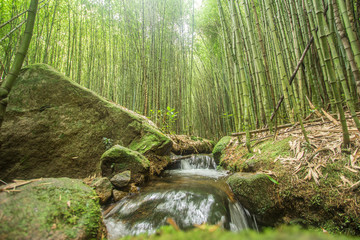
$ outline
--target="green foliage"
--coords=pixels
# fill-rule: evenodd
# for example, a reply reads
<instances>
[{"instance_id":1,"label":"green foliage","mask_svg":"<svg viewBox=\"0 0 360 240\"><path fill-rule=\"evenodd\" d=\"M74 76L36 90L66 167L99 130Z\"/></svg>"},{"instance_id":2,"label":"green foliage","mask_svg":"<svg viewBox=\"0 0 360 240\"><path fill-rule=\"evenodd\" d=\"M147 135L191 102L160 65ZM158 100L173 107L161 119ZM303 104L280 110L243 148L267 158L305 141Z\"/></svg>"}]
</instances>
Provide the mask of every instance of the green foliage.
<instances>
[{"instance_id":1,"label":"green foliage","mask_svg":"<svg viewBox=\"0 0 360 240\"><path fill-rule=\"evenodd\" d=\"M177 120L178 114L179 113L175 111L175 108L170 108L172 107L167 106L165 110L151 110L150 109L148 118L152 120L154 122L158 123L158 127L164 132L168 134L175 134L175 124L178 119Z\"/></svg>"},{"instance_id":2,"label":"green foliage","mask_svg":"<svg viewBox=\"0 0 360 240\"><path fill-rule=\"evenodd\" d=\"M275 179L270 176L266 174L265 174L269 179L269 180L278 185L279 183L279 182L275 180Z\"/></svg>"},{"instance_id":3,"label":"green foliage","mask_svg":"<svg viewBox=\"0 0 360 240\"><path fill-rule=\"evenodd\" d=\"M109 138L103 137L102 141L103 139L103 142L104 146L105 144L105 149L108 150L113 146L112 140Z\"/></svg>"},{"instance_id":4,"label":"green foliage","mask_svg":"<svg viewBox=\"0 0 360 240\"><path fill-rule=\"evenodd\" d=\"M202 225L200 229L194 229L190 231L185 232L181 231L176 231L173 227L169 226L162 227L156 234L152 235L148 235L144 234L134 237L126 237L122 239L129 240L143 240L147 239L152 240L165 240L169 239L176 240L201 240L205 239L210 240L225 240L229 239L238 240L286 240L290 239L299 240L348 240L353 238L343 235L335 235L325 234L320 230L304 230L297 226L290 227L286 226L280 227L276 229L271 229L269 228L260 233L253 231L242 231L239 233L228 232L218 229L214 226L208 226Z\"/></svg>"}]
</instances>

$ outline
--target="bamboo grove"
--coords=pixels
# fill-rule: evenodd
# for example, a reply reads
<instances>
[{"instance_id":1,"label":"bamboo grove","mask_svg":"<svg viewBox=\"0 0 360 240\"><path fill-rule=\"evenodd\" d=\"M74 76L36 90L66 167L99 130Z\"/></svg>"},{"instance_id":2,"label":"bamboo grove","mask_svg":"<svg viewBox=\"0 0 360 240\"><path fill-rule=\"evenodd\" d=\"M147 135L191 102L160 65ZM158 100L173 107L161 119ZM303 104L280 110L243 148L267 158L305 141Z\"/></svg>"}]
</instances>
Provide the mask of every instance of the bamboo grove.
<instances>
[{"instance_id":1,"label":"bamboo grove","mask_svg":"<svg viewBox=\"0 0 360 240\"><path fill-rule=\"evenodd\" d=\"M250 130L267 127L272 130L281 124L302 122L315 108L337 114L342 126L344 145L348 145L350 140L344 112L349 112L359 130L360 122L356 114L360 89L360 0L203 0L201 8L195 6L195 0L47 0L39 2L39 9L35 25L33 39L25 60L26 64L37 63L47 63L65 74L78 83L115 102L149 117L167 132L183 133L215 138L235 132L245 131L248 147L250 142ZM0 3L0 25L16 16L15 21L0 27L0 75L3 80L10 69L26 17L22 12L27 9L30 1L5 0ZM303 131L306 140L306 131L303 127Z\"/></svg>"},{"instance_id":2,"label":"bamboo grove","mask_svg":"<svg viewBox=\"0 0 360 240\"><path fill-rule=\"evenodd\" d=\"M302 120L312 112L311 106L337 113L343 129L343 140L345 146L349 144L349 136L344 111L349 111L358 129L360 129L359 120L356 114L360 89L359 66L359 32L360 2L347 0L299 0L295 1L269 0L233 0L225 1L206 1L210 5L217 5L217 13L211 13L218 18L217 24L207 22L199 30L205 37L206 47L198 59L209 59L208 63L201 66L200 75L211 72L208 78L213 80L213 86L222 86L214 89L215 98L207 101L218 104L212 111L219 107L223 109L223 119L218 123L222 131L246 131L247 147L250 143L249 130L265 127L272 129L278 124L299 122L302 127ZM211 27L216 30L217 36L215 37L205 29ZM217 60L210 57L217 48ZM307 142L306 130L302 128ZM278 105L282 99L284 104Z\"/></svg>"}]
</instances>

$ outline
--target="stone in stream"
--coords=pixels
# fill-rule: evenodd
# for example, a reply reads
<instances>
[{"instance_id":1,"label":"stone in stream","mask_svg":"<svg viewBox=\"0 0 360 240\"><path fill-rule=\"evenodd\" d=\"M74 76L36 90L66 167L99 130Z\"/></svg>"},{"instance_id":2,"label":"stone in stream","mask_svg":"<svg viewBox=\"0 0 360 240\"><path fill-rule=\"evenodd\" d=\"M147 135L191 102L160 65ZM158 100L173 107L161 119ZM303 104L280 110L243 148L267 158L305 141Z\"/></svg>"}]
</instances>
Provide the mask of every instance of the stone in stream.
<instances>
[{"instance_id":1,"label":"stone in stream","mask_svg":"<svg viewBox=\"0 0 360 240\"><path fill-rule=\"evenodd\" d=\"M131 177L131 171L125 171L118 174L117 174L110 179L111 183L116 187L121 188L127 186L130 181Z\"/></svg>"},{"instance_id":2,"label":"stone in stream","mask_svg":"<svg viewBox=\"0 0 360 240\"><path fill-rule=\"evenodd\" d=\"M257 219L259 223L271 226L275 224L274 219L277 219L273 216L277 215L276 202L273 198L275 191L274 187L274 183L270 181L268 175L264 174L245 173L242 172L234 174L228 178L227 182L231 188L235 195L239 200L239 202L253 214L256 215Z\"/></svg>"},{"instance_id":3,"label":"stone in stream","mask_svg":"<svg viewBox=\"0 0 360 240\"><path fill-rule=\"evenodd\" d=\"M128 195L128 194L129 193L118 190L114 189L113 192L113 197L115 202L119 201Z\"/></svg>"},{"instance_id":4,"label":"stone in stream","mask_svg":"<svg viewBox=\"0 0 360 240\"><path fill-rule=\"evenodd\" d=\"M22 182L26 185L16 187L16 191L8 192L0 192L0 239L56 239L60 240L71 239L100 239L103 233L106 237L105 228L102 221L101 209L94 191L91 187L84 184L81 180L65 178L45 178Z\"/></svg>"},{"instance_id":5,"label":"stone in stream","mask_svg":"<svg viewBox=\"0 0 360 240\"><path fill-rule=\"evenodd\" d=\"M77 84L47 65L43 64L36 64L25 67L22 71L10 93L7 109L0 133L0 178L5 181L18 178L27 179L42 177L62 177L85 178L96 173L100 173L100 157L110 145L119 144L145 155L150 161L154 159L154 169L160 164L166 165L168 160L161 158L168 155L171 149L172 141L166 136L147 118L116 104L107 101L93 92Z\"/></svg>"},{"instance_id":6,"label":"stone in stream","mask_svg":"<svg viewBox=\"0 0 360 240\"><path fill-rule=\"evenodd\" d=\"M107 202L110 198L112 195L112 185L108 178L104 177L102 178L98 178L94 179L90 186L94 188L96 192L99 197L100 203L103 204Z\"/></svg>"}]
</instances>

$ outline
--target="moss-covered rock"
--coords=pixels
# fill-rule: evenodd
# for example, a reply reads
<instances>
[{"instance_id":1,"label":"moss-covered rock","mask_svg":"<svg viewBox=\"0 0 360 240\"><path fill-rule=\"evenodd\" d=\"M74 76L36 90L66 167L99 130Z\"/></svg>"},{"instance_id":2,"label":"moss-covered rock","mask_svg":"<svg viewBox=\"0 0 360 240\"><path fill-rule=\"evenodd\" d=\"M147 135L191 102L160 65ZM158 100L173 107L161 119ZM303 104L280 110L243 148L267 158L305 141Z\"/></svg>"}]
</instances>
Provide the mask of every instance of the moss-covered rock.
<instances>
[{"instance_id":1,"label":"moss-covered rock","mask_svg":"<svg viewBox=\"0 0 360 240\"><path fill-rule=\"evenodd\" d=\"M131 170L131 182L141 183L144 179L143 175L148 176L149 172L150 163L148 159L138 152L122 146L116 145L104 153L101 158L101 167L102 175L111 178L117 174L124 171Z\"/></svg>"},{"instance_id":2,"label":"moss-covered rock","mask_svg":"<svg viewBox=\"0 0 360 240\"><path fill-rule=\"evenodd\" d=\"M0 193L0 239L7 239L11 240L20 239L93 239L101 237L103 226L100 206L95 192L80 180L64 178L58 179L41 179L15 189L17 191Z\"/></svg>"},{"instance_id":3,"label":"moss-covered rock","mask_svg":"<svg viewBox=\"0 0 360 240\"><path fill-rule=\"evenodd\" d=\"M100 157L110 145L119 144L146 155L150 154L165 156L170 152L172 141L157 129L153 123L145 117L116 104L111 103L100 97L93 92L76 84L63 75L47 65L37 64L29 66L23 70L10 94L7 110L0 134L0 178L6 180L17 178L29 179L40 177L65 177L83 178L100 172L99 165Z\"/></svg>"},{"instance_id":4,"label":"moss-covered rock","mask_svg":"<svg viewBox=\"0 0 360 240\"><path fill-rule=\"evenodd\" d=\"M233 138L230 136L226 136L222 138L221 138L218 143L214 147L212 152L214 157L215 162L218 164L220 163L221 155L222 155L224 150L231 140Z\"/></svg>"},{"instance_id":5,"label":"moss-covered rock","mask_svg":"<svg viewBox=\"0 0 360 240\"><path fill-rule=\"evenodd\" d=\"M256 215L258 221L262 224L268 225L272 225L275 223L274 220L273 215L276 214L275 203L272 196L274 195L274 183L270 181L268 175L264 174L242 173L236 173L228 178L227 182L242 205L246 208L252 213Z\"/></svg>"},{"instance_id":6,"label":"moss-covered rock","mask_svg":"<svg viewBox=\"0 0 360 240\"><path fill-rule=\"evenodd\" d=\"M169 135L169 137L173 142L172 148L172 152L178 155L196 154L203 153L211 153L213 149L214 145L214 142L210 140L198 137L185 135Z\"/></svg>"}]
</instances>

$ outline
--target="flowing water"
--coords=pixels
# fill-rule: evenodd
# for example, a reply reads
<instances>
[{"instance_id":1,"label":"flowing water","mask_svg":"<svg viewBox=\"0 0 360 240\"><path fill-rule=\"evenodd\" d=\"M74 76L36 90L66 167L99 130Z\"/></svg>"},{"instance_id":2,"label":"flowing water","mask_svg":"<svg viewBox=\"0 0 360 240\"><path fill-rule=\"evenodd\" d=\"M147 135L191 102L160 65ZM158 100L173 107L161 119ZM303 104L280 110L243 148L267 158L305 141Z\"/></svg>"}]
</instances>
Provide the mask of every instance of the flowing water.
<instances>
[{"instance_id":1,"label":"flowing water","mask_svg":"<svg viewBox=\"0 0 360 240\"><path fill-rule=\"evenodd\" d=\"M162 177L154 180L147 186L142 188L139 194L128 197L118 202L114 208L106 215L104 220L108 230L110 240L127 235L134 235L146 232L153 233L160 227L168 224L167 221L171 219L182 229L188 229L204 223L211 224L216 224L225 229L233 231L238 231L248 228L257 229L256 221L236 200L228 185L225 183L226 172L216 170L216 165L212 157L208 155L193 155L191 157L179 160L172 165L169 170L165 171Z\"/></svg>"}]
</instances>

